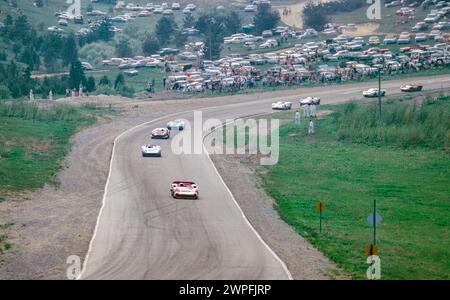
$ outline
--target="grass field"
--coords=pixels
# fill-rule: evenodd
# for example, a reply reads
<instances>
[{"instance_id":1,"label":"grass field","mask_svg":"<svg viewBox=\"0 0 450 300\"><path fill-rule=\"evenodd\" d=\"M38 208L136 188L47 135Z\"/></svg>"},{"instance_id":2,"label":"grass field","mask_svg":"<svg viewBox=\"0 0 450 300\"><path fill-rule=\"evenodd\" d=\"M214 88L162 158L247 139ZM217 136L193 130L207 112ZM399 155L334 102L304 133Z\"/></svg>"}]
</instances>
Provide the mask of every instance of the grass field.
<instances>
[{"instance_id":1,"label":"grass field","mask_svg":"<svg viewBox=\"0 0 450 300\"><path fill-rule=\"evenodd\" d=\"M339 141L337 133L339 129L334 116L316 121L316 135L306 136L306 121L301 128L296 128L292 123L283 125L280 130L280 162L272 167L256 167L267 193L276 200L276 207L283 219L321 251L357 279L364 279L368 265L365 263L364 246L372 240L372 230L366 220L372 209L373 200L377 200L378 212L383 219L377 230L382 279L450 279L450 273L450 183L450 155L440 148L418 147L400 148L394 142L373 146L349 140ZM325 205L323 233L318 234L319 218L315 208L317 201L323 201ZM436 106L436 110L442 110L450 115L450 98L446 97L444 105ZM274 116L292 122L292 113L280 113ZM345 105L323 107L342 113ZM385 104L385 110L396 103ZM446 128L448 137L450 136L450 128Z\"/></svg>"},{"instance_id":2,"label":"grass field","mask_svg":"<svg viewBox=\"0 0 450 300\"><path fill-rule=\"evenodd\" d=\"M359 9L349 12L337 13L330 16L332 21L341 24L345 24L352 23L357 24L369 22L375 22L381 24L376 32L383 33L399 33L405 31L410 31L415 22L422 21L430 10L425 11L419 8L416 11L415 19L412 20L404 24L398 24L397 19L395 13L400 7L392 7L386 8L383 4L381 11L381 20L369 20L366 15L366 11L369 5L367 5Z\"/></svg>"},{"instance_id":3,"label":"grass field","mask_svg":"<svg viewBox=\"0 0 450 300\"><path fill-rule=\"evenodd\" d=\"M41 188L45 183L54 182L56 173L61 169L61 162L70 149L70 139L78 130L96 122L97 118L115 114L115 110L109 107L105 108L90 104L79 107L59 105L44 109L28 104L22 103L10 104L0 103L0 195L4 200L8 193Z\"/></svg>"}]
</instances>

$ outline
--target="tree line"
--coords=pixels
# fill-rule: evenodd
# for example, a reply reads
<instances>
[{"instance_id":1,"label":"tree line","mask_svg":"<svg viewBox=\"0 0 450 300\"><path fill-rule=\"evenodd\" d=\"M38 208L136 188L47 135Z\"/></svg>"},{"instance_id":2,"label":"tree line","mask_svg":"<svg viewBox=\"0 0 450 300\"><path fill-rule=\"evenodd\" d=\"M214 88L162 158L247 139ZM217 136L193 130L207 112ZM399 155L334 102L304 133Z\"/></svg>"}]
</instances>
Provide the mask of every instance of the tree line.
<instances>
[{"instance_id":1,"label":"tree line","mask_svg":"<svg viewBox=\"0 0 450 300\"><path fill-rule=\"evenodd\" d=\"M310 1L304 6L303 11L303 18L304 26L307 27L313 28L317 30L322 30L325 24L329 22L330 17L329 16L339 12L350 12L360 8L366 5L366 0L336 0L338 1L323 2L317 3Z\"/></svg>"}]
</instances>

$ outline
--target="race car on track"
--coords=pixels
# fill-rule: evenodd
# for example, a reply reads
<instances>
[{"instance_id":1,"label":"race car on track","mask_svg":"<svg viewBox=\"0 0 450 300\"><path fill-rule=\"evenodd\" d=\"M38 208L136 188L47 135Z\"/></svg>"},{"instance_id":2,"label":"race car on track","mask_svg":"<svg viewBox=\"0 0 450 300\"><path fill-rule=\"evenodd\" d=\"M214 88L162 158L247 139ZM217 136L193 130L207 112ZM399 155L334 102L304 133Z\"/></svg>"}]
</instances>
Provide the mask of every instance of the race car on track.
<instances>
[{"instance_id":1,"label":"race car on track","mask_svg":"<svg viewBox=\"0 0 450 300\"><path fill-rule=\"evenodd\" d=\"M149 145L144 145L141 147L142 155L145 157L161 157L161 146L152 144L147 144Z\"/></svg>"},{"instance_id":2,"label":"race car on track","mask_svg":"<svg viewBox=\"0 0 450 300\"><path fill-rule=\"evenodd\" d=\"M363 96L366 97L378 97L379 88L371 88L363 92ZM382 89L380 89L380 92L381 96L385 96L386 90Z\"/></svg>"},{"instance_id":3,"label":"race car on track","mask_svg":"<svg viewBox=\"0 0 450 300\"><path fill-rule=\"evenodd\" d=\"M305 98L300 100L300 102L299 100L300 106L305 105L311 104L320 105L320 98L318 97L311 97L309 96Z\"/></svg>"},{"instance_id":4,"label":"race car on track","mask_svg":"<svg viewBox=\"0 0 450 300\"><path fill-rule=\"evenodd\" d=\"M198 194L199 194L197 185L193 182L189 181L173 181L171 187L170 191L173 198L187 198L198 199Z\"/></svg>"},{"instance_id":5,"label":"race car on track","mask_svg":"<svg viewBox=\"0 0 450 300\"><path fill-rule=\"evenodd\" d=\"M175 120L173 121L169 121L166 126L170 130L174 129L183 130L185 125L183 121L179 120Z\"/></svg>"},{"instance_id":6,"label":"race car on track","mask_svg":"<svg viewBox=\"0 0 450 300\"><path fill-rule=\"evenodd\" d=\"M152 139L169 139L170 137L170 130L169 130L166 128L157 128L152 131L151 136Z\"/></svg>"},{"instance_id":7,"label":"race car on track","mask_svg":"<svg viewBox=\"0 0 450 300\"><path fill-rule=\"evenodd\" d=\"M272 103L272 109L275 110L290 110L292 106L292 103L290 102L278 101L280 102Z\"/></svg>"},{"instance_id":8,"label":"race car on track","mask_svg":"<svg viewBox=\"0 0 450 300\"><path fill-rule=\"evenodd\" d=\"M423 85L421 84L407 84L402 86L401 85L400 90L403 92L412 92L421 91L423 87Z\"/></svg>"}]
</instances>

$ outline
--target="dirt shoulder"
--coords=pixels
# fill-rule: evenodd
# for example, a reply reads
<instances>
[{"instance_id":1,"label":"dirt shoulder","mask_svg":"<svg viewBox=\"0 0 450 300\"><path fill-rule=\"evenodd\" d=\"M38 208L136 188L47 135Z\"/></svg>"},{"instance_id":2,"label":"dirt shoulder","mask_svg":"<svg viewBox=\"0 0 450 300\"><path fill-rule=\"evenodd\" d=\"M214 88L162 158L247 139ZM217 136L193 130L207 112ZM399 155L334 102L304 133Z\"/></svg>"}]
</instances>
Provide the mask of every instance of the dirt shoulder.
<instances>
[{"instance_id":1,"label":"dirt shoulder","mask_svg":"<svg viewBox=\"0 0 450 300\"><path fill-rule=\"evenodd\" d=\"M295 232L289 225L282 220L274 208L275 202L264 191L261 187L261 183L255 173L252 169L249 157L234 155L211 155L211 158L222 177L252 225L264 240L277 254L286 264L294 279L343 279L347 278L340 270L321 253L302 237Z\"/></svg>"}]
</instances>

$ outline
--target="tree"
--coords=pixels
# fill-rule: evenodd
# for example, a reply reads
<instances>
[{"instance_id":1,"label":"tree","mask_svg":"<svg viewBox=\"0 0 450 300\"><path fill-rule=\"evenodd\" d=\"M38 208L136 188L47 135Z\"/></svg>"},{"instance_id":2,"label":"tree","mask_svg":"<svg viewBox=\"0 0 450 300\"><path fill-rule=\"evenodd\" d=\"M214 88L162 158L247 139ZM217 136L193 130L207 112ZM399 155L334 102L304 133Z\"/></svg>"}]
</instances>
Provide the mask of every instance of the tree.
<instances>
[{"instance_id":1,"label":"tree","mask_svg":"<svg viewBox=\"0 0 450 300\"><path fill-rule=\"evenodd\" d=\"M44 5L44 0L36 0L35 3L37 7L43 7Z\"/></svg>"},{"instance_id":2,"label":"tree","mask_svg":"<svg viewBox=\"0 0 450 300\"><path fill-rule=\"evenodd\" d=\"M206 47L206 56L210 59L219 59L222 48L223 38L225 29L223 24L216 19L212 16L211 16L205 20L207 25L204 34L204 43Z\"/></svg>"},{"instance_id":3,"label":"tree","mask_svg":"<svg viewBox=\"0 0 450 300\"><path fill-rule=\"evenodd\" d=\"M24 15L19 15L15 20L11 30L10 33L10 38L14 40L19 40L25 43L29 42L31 27L26 16Z\"/></svg>"},{"instance_id":4,"label":"tree","mask_svg":"<svg viewBox=\"0 0 450 300\"><path fill-rule=\"evenodd\" d=\"M92 92L95 91L96 87L95 78L92 76L91 76L87 79L86 88L88 92Z\"/></svg>"},{"instance_id":5,"label":"tree","mask_svg":"<svg viewBox=\"0 0 450 300\"><path fill-rule=\"evenodd\" d=\"M94 7L92 3L89 3L86 9L87 12L92 12L94 9Z\"/></svg>"},{"instance_id":6,"label":"tree","mask_svg":"<svg viewBox=\"0 0 450 300\"><path fill-rule=\"evenodd\" d=\"M120 89L125 86L125 78L123 74L124 73L119 73L116 78L114 83L114 87L116 90Z\"/></svg>"},{"instance_id":7,"label":"tree","mask_svg":"<svg viewBox=\"0 0 450 300\"><path fill-rule=\"evenodd\" d=\"M39 69L40 63L40 58L34 48L28 47L26 49L25 47L19 58L19 61L23 63L28 65L28 66L31 70L35 70Z\"/></svg>"},{"instance_id":8,"label":"tree","mask_svg":"<svg viewBox=\"0 0 450 300\"><path fill-rule=\"evenodd\" d=\"M128 40L124 39L121 39L116 45L116 54L120 57L132 57L133 55L133 51L130 45Z\"/></svg>"},{"instance_id":9,"label":"tree","mask_svg":"<svg viewBox=\"0 0 450 300\"><path fill-rule=\"evenodd\" d=\"M142 45L142 50L145 55L149 55L157 53L157 50L158 52L160 48L160 44L158 39L149 35L148 35L144 41Z\"/></svg>"},{"instance_id":10,"label":"tree","mask_svg":"<svg viewBox=\"0 0 450 300\"><path fill-rule=\"evenodd\" d=\"M84 72L84 70L80 61L78 60L77 60L73 62L72 61L69 74L70 82L70 87L73 88L79 88L80 83L84 83L86 80Z\"/></svg>"},{"instance_id":11,"label":"tree","mask_svg":"<svg viewBox=\"0 0 450 300\"><path fill-rule=\"evenodd\" d=\"M224 24L226 28L227 34L230 35L235 33L240 32L242 26L240 17L238 13L234 11L233 11L228 15L226 16L225 20L225 24Z\"/></svg>"},{"instance_id":12,"label":"tree","mask_svg":"<svg viewBox=\"0 0 450 300\"><path fill-rule=\"evenodd\" d=\"M277 11L272 11L271 8L270 4L266 3L262 3L258 5L257 11L254 17L255 32L256 31L260 35L262 31L274 28L279 23L280 19L280 17Z\"/></svg>"},{"instance_id":13,"label":"tree","mask_svg":"<svg viewBox=\"0 0 450 300\"><path fill-rule=\"evenodd\" d=\"M67 38L64 44L62 56L63 60L63 65L66 66L70 64L72 62L78 59L78 53L76 41L74 34L70 34Z\"/></svg>"},{"instance_id":14,"label":"tree","mask_svg":"<svg viewBox=\"0 0 450 300\"><path fill-rule=\"evenodd\" d=\"M182 34L184 33L180 30L177 30L174 35L175 44L177 48L182 48L186 44L187 40L188 39L186 34Z\"/></svg>"},{"instance_id":15,"label":"tree","mask_svg":"<svg viewBox=\"0 0 450 300\"><path fill-rule=\"evenodd\" d=\"M305 6L303 10L303 17L304 15L303 22L304 26L307 27L313 28L316 30L321 30L323 29L325 24L328 23L328 18L325 12L327 10L321 5L316 5L312 2L308 2Z\"/></svg>"},{"instance_id":16,"label":"tree","mask_svg":"<svg viewBox=\"0 0 450 300\"><path fill-rule=\"evenodd\" d=\"M172 36L177 28L177 25L173 19L165 16L158 20L155 30L155 34L159 41L162 46L164 46L168 44L169 43Z\"/></svg>"},{"instance_id":17,"label":"tree","mask_svg":"<svg viewBox=\"0 0 450 300\"><path fill-rule=\"evenodd\" d=\"M112 39L114 36L114 32L110 29L112 29L112 25L110 19L108 18L104 18L101 22L97 29L94 32L95 39L99 39L104 41L108 41Z\"/></svg>"},{"instance_id":18,"label":"tree","mask_svg":"<svg viewBox=\"0 0 450 300\"><path fill-rule=\"evenodd\" d=\"M11 93L8 87L9 86L3 85L5 84L0 84L0 99L7 99L11 98Z\"/></svg>"},{"instance_id":19,"label":"tree","mask_svg":"<svg viewBox=\"0 0 450 300\"><path fill-rule=\"evenodd\" d=\"M195 26L195 21L196 23L195 17L191 14L186 14L184 18L183 19L183 28L191 28Z\"/></svg>"},{"instance_id":20,"label":"tree","mask_svg":"<svg viewBox=\"0 0 450 300\"><path fill-rule=\"evenodd\" d=\"M99 85L105 86L109 86L111 83L109 78L105 75L103 76L102 76L99 82Z\"/></svg>"}]
</instances>

